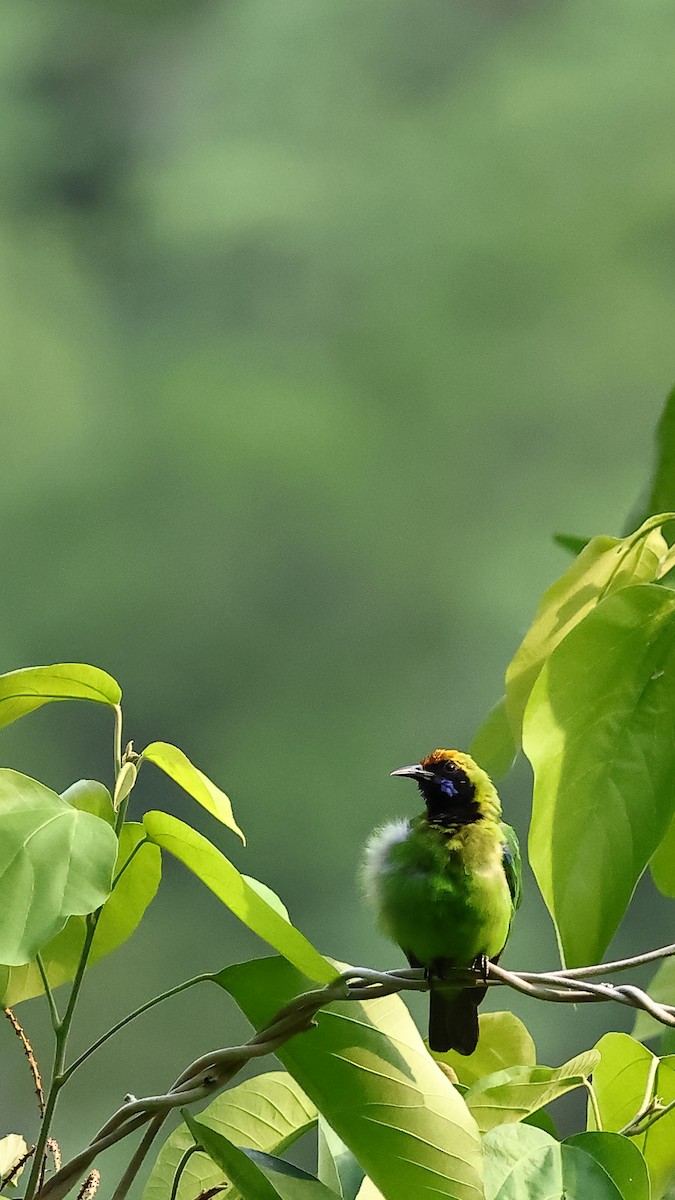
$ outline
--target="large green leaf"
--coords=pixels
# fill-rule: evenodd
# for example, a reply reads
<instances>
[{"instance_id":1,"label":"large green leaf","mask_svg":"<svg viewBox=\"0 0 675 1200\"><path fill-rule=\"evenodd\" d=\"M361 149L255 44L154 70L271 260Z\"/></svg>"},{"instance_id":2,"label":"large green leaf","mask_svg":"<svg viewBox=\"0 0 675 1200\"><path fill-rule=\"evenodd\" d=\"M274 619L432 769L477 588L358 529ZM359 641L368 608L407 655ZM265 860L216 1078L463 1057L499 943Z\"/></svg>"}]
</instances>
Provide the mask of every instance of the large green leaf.
<instances>
[{"instance_id":1,"label":"large green leaf","mask_svg":"<svg viewBox=\"0 0 675 1200\"><path fill-rule=\"evenodd\" d=\"M354 1200L361 1187L364 1176L363 1170L353 1154L321 1114L318 1123L318 1178L345 1200Z\"/></svg>"},{"instance_id":2,"label":"large green leaf","mask_svg":"<svg viewBox=\"0 0 675 1200\"><path fill-rule=\"evenodd\" d=\"M509 1011L484 1013L479 1015L479 1040L476 1050L470 1056L463 1056L454 1051L443 1053L432 1052L435 1060L453 1068L460 1083L470 1086L483 1077L513 1066L536 1066L536 1051L534 1041L522 1021Z\"/></svg>"},{"instance_id":3,"label":"large green leaf","mask_svg":"<svg viewBox=\"0 0 675 1200\"><path fill-rule=\"evenodd\" d=\"M157 847L145 841L145 832L139 823L127 823L122 827L114 877L121 876L104 905L96 928L89 959L91 965L124 943L135 930L158 888L161 877L161 853ZM78 965L86 933L86 920L80 916L71 916L61 931L41 949L41 957L50 985L54 988L73 979ZM9 1007L43 992L42 979L35 963L31 962L20 966L0 968L0 995L4 1004Z\"/></svg>"},{"instance_id":4,"label":"large green leaf","mask_svg":"<svg viewBox=\"0 0 675 1200\"><path fill-rule=\"evenodd\" d=\"M675 955L662 961L648 987L648 993L656 1002L671 1005L675 1005ZM657 1021L644 1010L638 1008L636 1012L632 1036L641 1041L647 1038L652 1038L664 1033L667 1027Z\"/></svg>"},{"instance_id":5,"label":"large green leaf","mask_svg":"<svg viewBox=\"0 0 675 1200\"><path fill-rule=\"evenodd\" d=\"M154 742L147 746L142 753L142 758L155 764L221 822L240 836L245 845L245 837L235 820L230 799L198 769L179 748L164 742Z\"/></svg>"},{"instance_id":6,"label":"large green leaf","mask_svg":"<svg viewBox=\"0 0 675 1200\"><path fill-rule=\"evenodd\" d=\"M0 961L11 966L28 962L65 924L69 915L90 913L104 903L110 892L118 845L114 832L107 822L87 812L79 811L40 783L15 771L1 769L0 774Z\"/></svg>"},{"instance_id":7,"label":"large green leaf","mask_svg":"<svg viewBox=\"0 0 675 1200\"><path fill-rule=\"evenodd\" d=\"M494 1127L483 1139L484 1163L485 1200L560 1200L563 1194L561 1153L558 1142L544 1131L527 1125L515 1124Z\"/></svg>"},{"instance_id":8,"label":"large green leaf","mask_svg":"<svg viewBox=\"0 0 675 1200\"><path fill-rule=\"evenodd\" d=\"M591 1156L608 1174L616 1186L623 1200L650 1200L650 1183L647 1165L643 1156L633 1141L616 1133L608 1132L587 1132L574 1135L565 1139L564 1146L573 1146Z\"/></svg>"},{"instance_id":9,"label":"large green leaf","mask_svg":"<svg viewBox=\"0 0 675 1200\"><path fill-rule=\"evenodd\" d=\"M604 1131L619 1131L630 1123L641 1109L645 1100L650 1069L656 1060L654 1055L645 1047L625 1033L611 1033L604 1036L597 1045L601 1057L592 1077ZM675 1110L657 1121L633 1140L644 1156L649 1170L654 1200L658 1200L675 1176ZM660 1059L648 1097L657 1096L666 1105L675 1099L675 1055ZM590 1129L596 1128L593 1112L589 1104L588 1121Z\"/></svg>"},{"instance_id":10,"label":"large green leaf","mask_svg":"<svg viewBox=\"0 0 675 1200\"><path fill-rule=\"evenodd\" d=\"M524 747L535 774L533 812L529 844L531 865L555 923L564 960L574 966L599 961L620 922L638 880L668 828L675 804L672 782L675 767L675 594L656 585L639 585L607 597L566 638L549 657L535 685L524 718Z\"/></svg>"},{"instance_id":11,"label":"large green leaf","mask_svg":"<svg viewBox=\"0 0 675 1200\"><path fill-rule=\"evenodd\" d=\"M67 663L21 669L0 676L0 728L52 701L73 700L87 700L114 706L119 705L122 693L116 681L104 671L86 664Z\"/></svg>"},{"instance_id":12,"label":"large green leaf","mask_svg":"<svg viewBox=\"0 0 675 1200\"><path fill-rule=\"evenodd\" d=\"M445 1196L457 1200L480 1200L481 1152L477 1127L463 1100L428 1054L401 998L392 996L362 1004L350 1001L331 1005L317 1014L317 1027L290 1040L275 1052L388 1200ZM308 987L308 980L282 959L265 959L224 969L217 980L231 993L254 1026L260 1029L279 1009Z\"/></svg>"},{"instance_id":13,"label":"large green leaf","mask_svg":"<svg viewBox=\"0 0 675 1200\"><path fill-rule=\"evenodd\" d=\"M561 1145L544 1131L523 1124L495 1127L484 1137L485 1167L485 1200L599 1200L645 1200L643 1190L631 1190L625 1169L625 1160L609 1168L610 1151L606 1148L596 1156L587 1147L568 1142Z\"/></svg>"},{"instance_id":14,"label":"large green leaf","mask_svg":"<svg viewBox=\"0 0 675 1200\"><path fill-rule=\"evenodd\" d=\"M650 869L654 882L659 890L668 897L675 898L675 817L674 817L664 835L650 862Z\"/></svg>"},{"instance_id":15,"label":"large green leaf","mask_svg":"<svg viewBox=\"0 0 675 1200\"><path fill-rule=\"evenodd\" d=\"M145 814L143 825L150 840L180 860L248 927L312 979L319 982L329 982L336 974L335 969L307 940L257 889L248 882L220 851L198 832L176 818L158 811Z\"/></svg>"},{"instance_id":16,"label":"large green leaf","mask_svg":"<svg viewBox=\"0 0 675 1200\"><path fill-rule=\"evenodd\" d=\"M475 735L470 748L471 755L494 780L502 779L511 769L518 750L513 734L506 707L506 697L502 697L490 711Z\"/></svg>"},{"instance_id":17,"label":"large green leaf","mask_svg":"<svg viewBox=\"0 0 675 1200\"><path fill-rule=\"evenodd\" d=\"M624 539L601 536L593 538L581 552L562 577L545 592L532 624L506 672L506 701L508 714L516 744L520 744L523 716L531 691L548 656L605 596L633 584L652 581L657 578L661 559L668 547L657 527L670 513L647 521L634 535Z\"/></svg>"},{"instance_id":18,"label":"large green leaf","mask_svg":"<svg viewBox=\"0 0 675 1200\"><path fill-rule=\"evenodd\" d=\"M78 780L62 793L60 793L61 797L78 810L88 812L103 819L113 827L115 823L115 813L112 798L107 788L97 780Z\"/></svg>"},{"instance_id":19,"label":"large green leaf","mask_svg":"<svg viewBox=\"0 0 675 1200\"><path fill-rule=\"evenodd\" d=\"M194 1139L200 1143L212 1159L233 1183L243 1200L332 1200L338 1200L337 1194L331 1191L315 1177L281 1159L253 1150L244 1151L221 1134L198 1122L186 1113L186 1121Z\"/></svg>"},{"instance_id":20,"label":"large green leaf","mask_svg":"<svg viewBox=\"0 0 675 1200\"><path fill-rule=\"evenodd\" d=\"M199 1115L199 1122L234 1142L239 1146L258 1151L281 1153L316 1122L317 1114L315 1107L295 1081L285 1072L278 1071L256 1076L222 1093ZM184 1122L174 1130L161 1148L145 1187L142 1200L165 1200L169 1196L176 1171L184 1153L195 1142ZM224 1173L206 1154L198 1153L191 1157L184 1171L177 1193L177 1200L193 1200L200 1192L227 1182Z\"/></svg>"},{"instance_id":21,"label":"large green leaf","mask_svg":"<svg viewBox=\"0 0 675 1200\"><path fill-rule=\"evenodd\" d=\"M485 1133L497 1125L522 1121L526 1117L570 1091L583 1086L599 1060L598 1051L590 1050L579 1055L557 1069L544 1066L514 1066L484 1077L470 1087L464 1098L476 1121L481 1132Z\"/></svg>"}]
</instances>

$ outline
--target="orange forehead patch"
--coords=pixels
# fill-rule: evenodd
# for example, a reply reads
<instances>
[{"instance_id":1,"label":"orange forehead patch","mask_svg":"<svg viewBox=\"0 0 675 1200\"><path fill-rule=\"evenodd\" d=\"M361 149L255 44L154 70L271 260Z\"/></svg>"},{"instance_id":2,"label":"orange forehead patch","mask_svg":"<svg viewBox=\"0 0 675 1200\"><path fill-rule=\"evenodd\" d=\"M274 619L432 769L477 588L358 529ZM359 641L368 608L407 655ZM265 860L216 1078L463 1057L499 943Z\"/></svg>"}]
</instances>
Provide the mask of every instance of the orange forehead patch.
<instances>
[{"instance_id":1,"label":"orange forehead patch","mask_svg":"<svg viewBox=\"0 0 675 1200\"><path fill-rule=\"evenodd\" d=\"M455 763L459 766L464 767L467 756L457 750L436 748L431 754L420 760L423 768L428 769L440 764L450 761Z\"/></svg>"}]
</instances>

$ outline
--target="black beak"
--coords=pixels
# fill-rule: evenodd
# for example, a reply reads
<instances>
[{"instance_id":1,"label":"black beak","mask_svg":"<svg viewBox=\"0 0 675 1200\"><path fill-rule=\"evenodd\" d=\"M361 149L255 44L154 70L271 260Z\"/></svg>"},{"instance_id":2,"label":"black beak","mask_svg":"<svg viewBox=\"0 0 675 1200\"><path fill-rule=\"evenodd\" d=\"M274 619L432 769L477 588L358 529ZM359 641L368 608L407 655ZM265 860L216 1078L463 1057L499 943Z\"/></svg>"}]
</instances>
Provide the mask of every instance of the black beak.
<instances>
[{"instance_id":1,"label":"black beak","mask_svg":"<svg viewBox=\"0 0 675 1200\"><path fill-rule=\"evenodd\" d=\"M417 780L429 780L433 779L433 772L425 770L419 763L403 767L391 772L391 776L410 778Z\"/></svg>"}]
</instances>

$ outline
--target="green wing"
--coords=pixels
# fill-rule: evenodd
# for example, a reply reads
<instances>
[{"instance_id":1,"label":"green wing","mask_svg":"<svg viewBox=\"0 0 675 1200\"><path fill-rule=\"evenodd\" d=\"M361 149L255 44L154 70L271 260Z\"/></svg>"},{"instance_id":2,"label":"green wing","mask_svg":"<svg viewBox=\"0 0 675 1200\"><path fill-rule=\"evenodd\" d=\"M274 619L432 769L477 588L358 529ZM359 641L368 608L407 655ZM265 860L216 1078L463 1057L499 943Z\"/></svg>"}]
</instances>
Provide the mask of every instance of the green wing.
<instances>
[{"instance_id":1,"label":"green wing","mask_svg":"<svg viewBox=\"0 0 675 1200\"><path fill-rule=\"evenodd\" d=\"M503 839L502 854L502 861L513 903L514 912L519 906L522 896L522 862L518 838L513 828L507 824L502 822L499 827Z\"/></svg>"}]
</instances>

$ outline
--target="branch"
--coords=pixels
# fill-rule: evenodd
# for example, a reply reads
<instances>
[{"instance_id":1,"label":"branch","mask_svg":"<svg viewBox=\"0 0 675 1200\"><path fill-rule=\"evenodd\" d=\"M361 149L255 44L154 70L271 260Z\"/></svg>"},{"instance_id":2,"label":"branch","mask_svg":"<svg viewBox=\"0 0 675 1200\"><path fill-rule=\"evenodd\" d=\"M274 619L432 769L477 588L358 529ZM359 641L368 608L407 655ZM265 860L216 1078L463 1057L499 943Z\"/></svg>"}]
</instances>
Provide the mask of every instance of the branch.
<instances>
[{"instance_id":1,"label":"branch","mask_svg":"<svg viewBox=\"0 0 675 1200\"><path fill-rule=\"evenodd\" d=\"M352 968L338 975L329 985L300 994L280 1010L265 1027L242 1045L220 1049L199 1057L184 1071L165 1094L138 1099L130 1096L98 1132L87 1147L67 1163L39 1191L37 1200L62 1200L87 1170L100 1152L149 1122L156 1126L174 1109L206 1099L218 1092L252 1059L272 1053L292 1037L311 1028L320 1008L337 1001L364 1001L406 991L428 991L430 986L428 973L419 967L382 972L366 968ZM507 986L540 1000L561 1003L598 1002L614 1001L633 1008L643 1009L664 1025L675 1028L675 1007L656 1003L642 989L629 985L596 984L588 981L591 976L622 970L650 961L675 955L674 944L645 954L607 964L548 973L510 972L494 963L487 964L487 980L476 970L448 970L443 977L445 981L466 986ZM137 1171L141 1160L136 1152L133 1165ZM118 1190L117 1197L127 1194Z\"/></svg>"}]
</instances>

